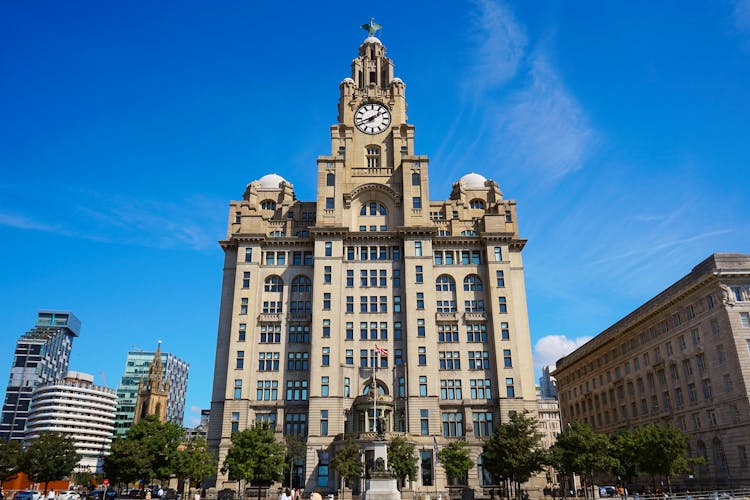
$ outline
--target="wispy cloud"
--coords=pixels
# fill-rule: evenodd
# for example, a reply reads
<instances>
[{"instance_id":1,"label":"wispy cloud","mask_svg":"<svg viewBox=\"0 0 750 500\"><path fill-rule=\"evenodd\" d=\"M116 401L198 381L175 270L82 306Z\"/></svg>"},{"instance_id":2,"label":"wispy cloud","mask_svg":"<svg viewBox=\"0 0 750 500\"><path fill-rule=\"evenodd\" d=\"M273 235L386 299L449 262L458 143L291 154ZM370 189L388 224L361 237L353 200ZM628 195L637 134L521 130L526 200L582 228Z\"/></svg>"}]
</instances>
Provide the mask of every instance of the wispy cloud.
<instances>
[{"instance_id":1,"label":"wispy cloud","mask_svg":"<svg viewBox=\"0 0 750 500\"><path fill-rule=\"evenodd\" d=\"M539 339L534 346L534 365L536 369L540 369L545 366L550 365L554 365L557 360L570 353L593 338L589 336L584 336L571 339L563 335L549 335Z\"/></svg>"},{"instance_id":2,"label":"wispy cloud","mask_svg":"<svg viewBox=\"0 0 750 500\"><path fill-rule=\"evenodd\" d=\"M175 201L156 200L117 194L105 193L67 188L68 196L59 196L52 200L38 200L34 203L24 203L28 208L26 214L0 210L0 225L26 231L42 231L74 238L154 248L168 248L185 247L197 250L212 248L223 233L225 202L198 196L188 197ZM23 191L18 190L15 194L21 198ZM35 191L32 189L24 188L26 193Z\"/></svg>"},{"instance_id":3,"label":"wispy cloud","mask_svg":"<svg viewBox=\"0 0 750 500\"><path fill-rule=\"evenodd\" d=\"M732 16L736 27L741 30L747 33L750 33L750 0L734 0L732 3Z\"/></svg>"}]
</instances>

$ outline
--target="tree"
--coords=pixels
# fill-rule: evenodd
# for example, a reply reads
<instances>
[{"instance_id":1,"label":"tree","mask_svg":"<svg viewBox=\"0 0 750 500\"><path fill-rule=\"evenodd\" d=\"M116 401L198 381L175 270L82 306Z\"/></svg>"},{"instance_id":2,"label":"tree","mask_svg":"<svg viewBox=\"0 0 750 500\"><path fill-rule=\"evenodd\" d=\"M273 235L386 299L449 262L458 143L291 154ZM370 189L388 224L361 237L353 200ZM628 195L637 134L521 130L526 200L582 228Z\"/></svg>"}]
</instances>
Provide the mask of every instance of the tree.
<instances>
[{"instance_id":1,"label":"tree","mask_svg":"<svg viewBox=\"0 0 750 500\"><path fill-rule=\"evenodd\" d=\"M468 471L475 465L471 458L467 444L464 440L454 440L437 453L437 457L447 475L449 480L454 479L460 484L465 484Z\"/></svg>"},{"instance_id":2,"label":"tree","mask_svg":"<svg viewBox=\"0 0 750 500\"><path fill-rule=\"evenodd\" d=\"M285 460L285 450L283 445L275 440L273 429L264 423L257 422L254 426L231 434L232 446L229 450L222 466L222 473L227 473L241 481L243 480L257 486L267 486L282 479ZM259 487L258 493L259 499L261 493Z\"/></svg>"},{"instance_id":3,"label":"tree","mask_svg":"<svg viewBox=\"0 0 750 500\"><path fill-rule=\"evenodd\" d=\"M181 443L183 431L180 425L172 422L161 422L156 415L148 415L129 429L124 439L118 439L112 444L111 453L105 460L104 468L111 480L129 482L142 479L148 481L155 479L166 479L175 473L175 463L178 447Z\"/></svg>"},{"instance_id":4,"label":"tree","mask_svg":"<svg viewBox=\"0 0 750 500\"><path fill-rule=\"evenodd\" d=\"M483 449L484 465L496 478L511 482L515 487L516 494L519 498L521 494L520 485L528 480L532 474L541 471L548 460L546 451L541 448L541 435L537 430L537 421L526 412L521 413L511 413L509 422L497 426L489 440L485 443Z\"/></svg>"},{"instance_id":5,"label":"tree","mask_svg":"<svg viewBox=\"0 0 750 500\"><path fill-rule=\"evenodd\" d=\"M0 440L0 483L16 475L20 468L23 458L23 449L20 441L10 440Z\"/></svg>"},{"instance_id":6,"label":"tree","mask_svg":"<svg viewBox=\"0 0 750 500\"><path fill-rule=\"evenodd\" d=\"M638 465L640 457L640 452L635 437L635 432L624 430L619 430L610 436L611 452L617 463L613 471L627 483L632 483L633 479L638 473Z\"/></svg>"},{"instance_id":7,"label":"tree","mask_svg":"<svg viewBox=\"0 0 750 500\"><path fill-rule=\"evenodd\" d=\"M196 437L190 439L178 448L174 464L174 472L178 479L182 481L187 480L191 481L192 485L205 478L211 476L216 469L216 461L212 454L208 452L206 439L201 437Z\"/></svg>"},{"instance_id":8,"label":"tree","mask_svg":"<svg viewBox=\"0 0 750 500\"><path fill-rule=\"evenodd\" d=\"M341 485L343 490L345 478L351 482L359 478L362 474L361 451L358 444L354 442L351 438L347 438L343 447L338 450L332 462L332 466L341 478L342 483Z\"/></svg>"},{"instance_id":9,"label":"tree","mask_svg":"<svg viewBox=\"0 0 750 500\"><path fill-rule=\"evenodd\" d=\"M638 465L642 471L651 475L655 483L655 477L660 474L666 478L669 491L671 494L671 476L689 471L689 462L686 456L688 437L679 429L670 425L662 425L655 423L651 423L635 430L635 440L639 458Z\"/></svg>"},{"instance_id":10,"label":"tree","mask_svg":"<svg viewBox=\"0 0 750 500\"><path fill-rule=\"evenodd\" d=\"M26 473L33 482L44 483L44 492L47 493L47 486L49 481L61 480L70 475L81 457L77 452L72 438L58 433L42 432L38 437L32 440L28 446L24 455L22 470Z\"/></svg>"},{"instance_id":11,"label":"tree","mask_svg":"<svg viewBox=\"0 0 750 500\"><path fill-rule=\"evenodd\" d=\"M609 439L606 435L594 432L588 424L578 421L573 421L558 435L556 443L552 446L552 462L566 473L576 473L582 476L593 487L594 473L612 470L617 466L617 460L611 456L611 447Z\"/></svg>"},{"instance_id":12,"label":"tree","mask_svg":"<svg viewBox=\"0 0 750 500\"><path fill-rule=\"evenodd\" d=\"M285 456L285 461L289 468L289 486L294 488L293 479L293 473L297 462L306 458L307 446L306 441L303 436L296 434L288 434L285 438L286 451Z\"/></svg>"},{"instance_id":13,"label":"tree","mask_svg":"<svg viewBox=\"0 0 750 500\"><path fill-rule=\"evenodd\" d=\"M407 477L412 481L416 479L418 470L417 465L418 459L415 453L415 446L402 437L396 436L389 442L387 451L388 455L388 466L398 480L399 484L403 485Z\"/></svg>"}]
</instances>

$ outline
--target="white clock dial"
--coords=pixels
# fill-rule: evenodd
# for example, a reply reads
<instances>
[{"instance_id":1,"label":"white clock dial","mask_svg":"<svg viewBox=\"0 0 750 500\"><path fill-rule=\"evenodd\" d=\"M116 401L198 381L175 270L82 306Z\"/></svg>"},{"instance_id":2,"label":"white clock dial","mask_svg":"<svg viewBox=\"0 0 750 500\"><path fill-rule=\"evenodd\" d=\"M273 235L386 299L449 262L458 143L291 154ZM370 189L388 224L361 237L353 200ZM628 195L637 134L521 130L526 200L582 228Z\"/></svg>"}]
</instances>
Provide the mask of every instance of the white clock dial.
<instances>
[{"instance_id":1,"label":"white clock dial","mask_svg":"<svg viewBox=\"0 0 750 500\"><path fill-rule=\"evenodd\" d=\"M379 103L368 103L361 106L356 112L354 116L354 124L358 129L367 134L373 135L381 133L387 129L391 122L391 117L390 112L387 107Z\"/></svg>"}]
</instances>

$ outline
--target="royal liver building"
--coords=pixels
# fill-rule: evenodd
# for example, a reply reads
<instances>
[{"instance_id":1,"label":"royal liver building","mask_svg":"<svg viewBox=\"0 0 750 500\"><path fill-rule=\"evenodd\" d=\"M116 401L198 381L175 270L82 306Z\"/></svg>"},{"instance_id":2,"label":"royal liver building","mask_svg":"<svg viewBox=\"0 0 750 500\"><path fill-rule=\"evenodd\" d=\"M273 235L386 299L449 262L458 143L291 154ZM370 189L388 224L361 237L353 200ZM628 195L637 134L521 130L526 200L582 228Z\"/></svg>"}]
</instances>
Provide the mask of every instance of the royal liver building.
<instances>
[{"instance_id":1,"label":"royal liver building","mask_svg":"<svg viewBox=\"0 0 750 500\"><path fill-rule=\"evenodd\" d=\"M307 438L307 457L293 469L294 482L308 490L334 491L341 484L330 464L345 436L358 441L368 463L372 458L370 445L380 429L387 440L396 435L405 436L417 446L419 473L412 487L423 492L444 491L448 479L433 454L451 440L465 438L471 445L476 465L469 473L469 485L488 482L482 467L481 444L497 424L506 420L511 411L537 410L521 252L526 241L519 237L515 202L505 199L497 183L473 172L455 182L449 199L435 202L429 196L429 158L414 151L415 126L407 121L406 83L394 76L394 66L380 40L372 35L364 40L351 66L351 76L341 81L337 122L330 127L331 154L317 157L317 201L297 201L292 183L273 173L248 184L240 201L231 201L227 238L221 242L225 257L209 437L222 462L230 445L231 433L262 421L274 425L279 438L295 433ZM237 486L219 471L217 488Z\"/></svg>"}]
</instances>

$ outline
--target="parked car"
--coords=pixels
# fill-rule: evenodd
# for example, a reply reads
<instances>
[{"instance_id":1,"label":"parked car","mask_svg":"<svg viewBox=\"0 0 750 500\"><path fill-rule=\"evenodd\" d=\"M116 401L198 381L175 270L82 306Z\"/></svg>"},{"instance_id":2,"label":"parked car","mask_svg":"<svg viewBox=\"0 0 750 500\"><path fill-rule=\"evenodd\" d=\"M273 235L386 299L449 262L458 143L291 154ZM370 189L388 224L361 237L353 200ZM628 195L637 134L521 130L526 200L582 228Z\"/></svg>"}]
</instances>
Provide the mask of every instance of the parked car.
<instances>
[{"instance_id":1,"label":"parked car","mask_svg":"<svg viewBox=\"0 0 750 500\"><path fill-rule=\"evenodd\" d=\"M617 489L613 486L600 486L599 489L599 495L601 498L610 497L614 497L618 496Z\"/></svg>"},{"instance_id":2,"label":"parked car","mask_svg":"<svg viewBox=\"0 0 750 500\"><path fill-rule=\"evenodd\" d=\"M115 500L117 495L113 489L109 489L105 491L100 489L89 492L86 496L86 500Z\"/></svg>"},{"instance_id":3,"label":"parked car","mask_svg":"<svg viewBox=\"0 0 750 500\"><path fill-rule=\"evenodd\" d=\"M142 490L138 489L131 489L128 493L127 497L131 499L140 499L144 497L144 493Z\"/></svg>"},{"instance_id":4,"label":"parked car","mask_svg":"<svg viewBox=\"0 0 750 500\"><path fill-rule=\"evenodd\" d=\"M16 500L39 500L41 496L40 492L36 490L25 490L23 491L19 491L14 494L13 499Z\"/></svg>"},{"instance_id":5,"label":"parked car","mask_svg":"<svg viewBox=\"0 0 750 500\"><path fill-rule=\"evenodd\" d=\"M78 492L71 490L67 490L59 493L56 495L57 500L80 500L80 495Z\"/></svg>"}]
</instances>

